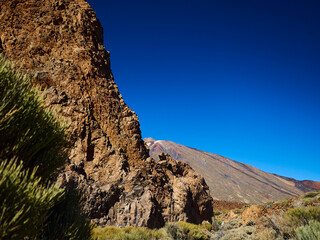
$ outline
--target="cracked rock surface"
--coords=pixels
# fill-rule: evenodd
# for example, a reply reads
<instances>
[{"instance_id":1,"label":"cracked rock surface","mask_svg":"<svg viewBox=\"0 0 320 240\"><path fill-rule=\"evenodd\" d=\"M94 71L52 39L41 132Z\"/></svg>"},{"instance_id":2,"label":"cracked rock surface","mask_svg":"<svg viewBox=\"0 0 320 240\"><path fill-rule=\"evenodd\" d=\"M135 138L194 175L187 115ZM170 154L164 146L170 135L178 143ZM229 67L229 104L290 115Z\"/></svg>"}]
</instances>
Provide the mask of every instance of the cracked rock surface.
<instances>
[{"instance_id":1,"label":"cracked rock surface","mask_svg":"<svg viewBox=\"0 0 320 240\"><path fill-rule=\"evenodd\" d=\"M162 155L159 163L150 158L142 139L137 115L125 104L114 81L110 66L109 54L103 44L103 30L100 23L90 5L84 0L0 0L0 51L23 71L34 77L37 84L43 87L46 103L69 123L68 131L72 145L69 154L68 162L60 174L58 181L64 185L81 189L84 201L83 210L95 223L122 226L136 226L161 227L165 222L181 220L200 224L204 220L212 220L212 199L207 185L202 177L191 169L187 164L173 160L169 155Z\"/></svg>"}]
</instances>

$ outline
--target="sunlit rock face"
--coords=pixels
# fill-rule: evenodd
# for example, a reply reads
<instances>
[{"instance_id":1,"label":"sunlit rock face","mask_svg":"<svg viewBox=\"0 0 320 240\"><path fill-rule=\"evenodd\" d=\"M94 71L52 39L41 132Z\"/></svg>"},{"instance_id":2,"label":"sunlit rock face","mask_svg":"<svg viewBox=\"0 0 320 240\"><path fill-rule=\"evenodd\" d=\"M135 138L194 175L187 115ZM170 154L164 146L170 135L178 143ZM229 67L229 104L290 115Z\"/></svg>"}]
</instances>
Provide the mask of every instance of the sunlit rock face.
<instances>
[{"instance_id":1,"label":"sunlit rock face","mask_svg":"<svg viewBox=\"0 0 320 240\"><path fill-rule=\"evenodd\" d=\"M184 163L178 162L163 154L161 161L157 162L150 158L142 139L137 115L125 104L114 81L110 66L109 54L103 44L103 30L92 9L85 0L0 0L0 51L23 71L35 77L35 84L42 86L46 104L51 106L69 125L68 131L70 138L69 161L59 175L58 183L82 190L83 210L95 223L122 226L130 225L137 226L159 227L168 221L182 220L197 223L212 219L212 199L204 179Z\"/></svg>"}]
</instances>

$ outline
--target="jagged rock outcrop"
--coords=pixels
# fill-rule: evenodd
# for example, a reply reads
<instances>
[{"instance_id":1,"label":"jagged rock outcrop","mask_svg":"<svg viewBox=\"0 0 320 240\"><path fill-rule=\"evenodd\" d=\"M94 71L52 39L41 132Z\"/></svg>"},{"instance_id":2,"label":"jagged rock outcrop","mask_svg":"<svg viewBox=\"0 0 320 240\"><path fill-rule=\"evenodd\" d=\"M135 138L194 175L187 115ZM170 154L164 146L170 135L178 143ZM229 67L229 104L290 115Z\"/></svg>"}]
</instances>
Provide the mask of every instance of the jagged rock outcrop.
<instances>
[{"instance_id":1,"label":"jagged rock outcrop","mask_svg":"<svg viewBox=\"0 0 320 240\"><path fill-rule=\"evenodd\" d=\"M138 226L159 227L168 221L182 220L199 223L203 220L212 220L212 199L204 179L186 164L174 160L166 155L161 155L161 160L157 163L150 158L141 137L138 117L124 102L115 83L111 72L109 54L103 45L103 30L92 9L85 0L0 0L0 51L17 64L22 70L35 77L37 84L43 86L46 103L56 110L59 115L64 117L70 125L69 130L72 146L69 153L69 161L59 178L59 183L82 189L84 201L83 211L96 223L123 226L129 225Z\"/></svg>"}]
</instances>

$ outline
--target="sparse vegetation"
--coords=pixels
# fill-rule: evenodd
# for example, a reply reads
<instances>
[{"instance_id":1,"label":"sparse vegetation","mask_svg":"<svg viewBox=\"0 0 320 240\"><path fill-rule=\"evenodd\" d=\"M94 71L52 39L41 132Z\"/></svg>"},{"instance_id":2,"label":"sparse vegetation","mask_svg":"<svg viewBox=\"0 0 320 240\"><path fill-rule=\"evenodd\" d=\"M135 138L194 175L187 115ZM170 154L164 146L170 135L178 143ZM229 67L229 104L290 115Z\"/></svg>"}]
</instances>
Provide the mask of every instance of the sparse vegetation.
<instances>
[{"instance_id":1,"label":"sparse vegetation","mask_svg":"<svg viewBox=\"0 0 320 240\"><path fill-rule=\"evenodd\" d=\"M170 223L166 225L166 229L169 235L174 239L180 239L184 236L183 235L181 228L175 223Z\"/></svg>"},{"instance_id":2,"label":"sparse vegetation","mask_svg":"<svg viewBox=\"0 0 320 240\"><path fill-rule=\"evenodd\" d=\"M308 225L299 227L300 228L295 229L296 236L296 240L319 240L320 238L320 223L319 221L311 220Z\"/></svg>"},{"instance_id":3,"label":"sparse vegetation","mask_svg":"<svg viewBox=\"0 0 320 240\"><path fill-rule=\"evenodd\" d=\"M214 211L214 216L218 216L222 214L222 211L216 211L215 213Z\"/></svg>"},{"instance_id":4,"label":"sparse vegetation","mask_svg":"<svg viewBox=\"0 0 320 240\"><path fill-rule=\"evenodd\" d=\"M295 226L307 225L311 219L312 220L320 221L320 208L316 207L299 207L301 208L297 208L289 209L286 214L286 219L288 225Z\"/></svg>"},{"instance_id":5,"label":"sparse vegetation","mask_svg":"<svg viewBox=\"0 0 320 240\"><path fill-rule=\"evenodd\" d=\"M183 236L185 236L186 239L191 240L204 240L208 239L208 236L205 234L204 230L207 230L208 232L208 226L207 224L203 225L198 225L185 222L177 222L178 227L182 230Z\"/></svg>"},{"instance_id":6,"label":"sparse vegetation","mask_svg":"<svg viewBox=\"0 0 320 240\"><path fill-rule=\"evenodd\" d=\"M232 211L236 214L240 214L244 211L243 207L242 209L235 209Z\"/></svg>"},{"instance_id":7,"label":"sparse vegetation","mask_svg":"<svg viewBox=\"0 0 320 240\"><path fill-rule=\"evenodd\" d=\"M316 191L318 192L309 192L303 195L302 197L305 198L313 198L317 196L320 196L320 191Z\"/></svg>"},{"instance_id":8,"label":"sparse vegetation","mask_svg":"<svg viewBox=\"0 0 320 240\"><path fill-rule=\"evenodd\" d=\"M229 213L231 210L221 210L223 211L218 211L214 212L214 216L217 216Z\"/></svg>"},{"instance_id":9,"label":"sparse vegetation","mask_svg":"<svg viewBox=\"0 0 320 240\"><path fill-rule=\"evenodd\" d=\"M282 207L290 207L291 205L291 200L289 199L284 199L286 200L282 200L278 202L278 206L279 205Z\"/></svg>"},{"instance_id":10,"label":"sparse vegetation","mask_svg":"<svg viewBox=\"0 0 320 240\"><path fill-rule=\"evenodd\" d=\"M107 226L102 228L103 227L98 227L93 230L93 237L98 240L106 240L113 239L118 240L122 239L131 240L136 240L140 239L144 240L155 239L166 239L189 240L206 240L210 238L208 234L211 229L211 224L209 223L198 225L193 224L185 222L178 222L174 223L169 223L164 227L160 229L134 228L133 227L119 228Z\"/></svg>"},{"instance_id":11,"label":"sparse vegetation","mask_svg":"<svg viewBox=\"0 0 320 240\"><path fill-rule=\"evenodd\" d=\"M277 232L272 228L266 228L264 229L260 232L257 234L257 239L262 240L271 240L280 239L278 238L277 237Z\"/></svg>"},{"instance_id":12,"label":"sparse vegetation","mask_svg":"<svg viewBox=\"0 0 320 240\"><path fill-rule=\"evenodd\" d=\"M276 202L269 202L259 206L254 206L248 209L244 214L240 214L245 209L235 209L231 211L239 214L233 214L230 212L218 212L221 214L216 214L215 222L223 221L213 234L213 239L262 239L260 240L279 239L277 240L286 239L311 240L320 239L316 234L318 225L317 225L320 221L320 212L319 203L320 191L315 192L307 193L296 199L287 199Z\"/></svg>"},{"instance_id":13,"label":"sparse vegetation","mask_svg":"<svg viewBox=\"0 0 320 240\"><path fill-rule=\"evenodd\" d=\"M159 239L163 238L168 237L168 233L164 229L154 230L146 228L134 228L132 227L120 228L109 226L105 226L107 227L98 227L93 230L93 237L98 240L107 240L111 239L116 240L132 240L139 239L144 240L155 239Z\"/></svg>"}]
</instances>

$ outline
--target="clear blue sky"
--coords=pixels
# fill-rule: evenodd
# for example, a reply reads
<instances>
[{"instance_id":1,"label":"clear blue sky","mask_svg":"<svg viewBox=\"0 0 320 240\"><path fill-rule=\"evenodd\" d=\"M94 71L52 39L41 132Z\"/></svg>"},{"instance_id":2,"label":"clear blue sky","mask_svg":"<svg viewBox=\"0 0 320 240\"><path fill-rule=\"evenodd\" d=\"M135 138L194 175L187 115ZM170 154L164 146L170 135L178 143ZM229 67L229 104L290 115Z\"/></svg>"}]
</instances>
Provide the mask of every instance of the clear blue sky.
<instances>
[{"instance_id":1,"label":"clear blue sky","mask_svg":"<svg viewBox=\"0 0 320 240\"><path fill-rule=\"evenodd\" d=\"M244 162L266 171L302 180L307 179L320 181L320 13L320 1L296 0L232 0L157 0L135 1L129 0L105 1L89 0L103 26L106 49L111 52L111 66L116 82L125 101L139 116L143 137L151 137L158 140L170 140L184 145L219 154L237 161Z\"/></svg>"}]
</instances>

